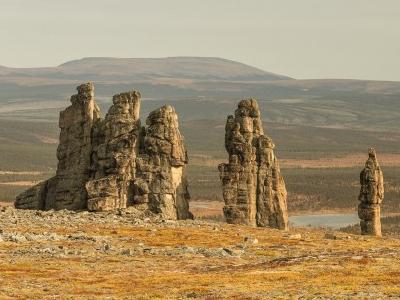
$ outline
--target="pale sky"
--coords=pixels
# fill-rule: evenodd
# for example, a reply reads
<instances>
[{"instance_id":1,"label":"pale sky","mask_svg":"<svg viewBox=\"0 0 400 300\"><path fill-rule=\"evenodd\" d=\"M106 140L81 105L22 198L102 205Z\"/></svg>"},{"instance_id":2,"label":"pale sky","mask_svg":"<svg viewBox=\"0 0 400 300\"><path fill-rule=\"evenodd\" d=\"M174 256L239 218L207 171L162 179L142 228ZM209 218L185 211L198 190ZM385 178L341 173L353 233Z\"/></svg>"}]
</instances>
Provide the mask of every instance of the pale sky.
<instances>
[{"instance_id":1,"label":"pale sky","mask_svg":"<svg viewBox=\"0 0 400 300\"><path fill-rule=\"evenodd\" d=\"M89 56L134 57L201 56L221 57L238 61L272 72L298 78L344 78L390 80L400 81L400 0L166 0L0 0L0 65L15 67L55 66L67 61Z\"/></svg>"}]
</instances>

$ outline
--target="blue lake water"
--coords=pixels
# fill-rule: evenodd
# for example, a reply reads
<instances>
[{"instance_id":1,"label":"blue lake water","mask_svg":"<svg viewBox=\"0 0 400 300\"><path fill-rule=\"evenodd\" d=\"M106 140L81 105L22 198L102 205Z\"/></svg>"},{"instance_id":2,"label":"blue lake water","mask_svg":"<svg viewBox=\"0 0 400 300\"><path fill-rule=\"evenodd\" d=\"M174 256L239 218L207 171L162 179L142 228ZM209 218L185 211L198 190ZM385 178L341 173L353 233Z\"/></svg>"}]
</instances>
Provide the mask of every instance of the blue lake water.
<instances>
[{"instance_id":1,"label":"blue lake water","mask_svg":"<svg viewBox=\"0 0 400 300\"><path fill-rule=\"evenodd\" d=\"M314 227L322 227L336 229L350 225L356 224L360 221L356 213L354 214L333 214L315 215L311 215L293 216L289 217L289 225L296 227L305 227L309 226Z\"/></svg>"}]
</instances>

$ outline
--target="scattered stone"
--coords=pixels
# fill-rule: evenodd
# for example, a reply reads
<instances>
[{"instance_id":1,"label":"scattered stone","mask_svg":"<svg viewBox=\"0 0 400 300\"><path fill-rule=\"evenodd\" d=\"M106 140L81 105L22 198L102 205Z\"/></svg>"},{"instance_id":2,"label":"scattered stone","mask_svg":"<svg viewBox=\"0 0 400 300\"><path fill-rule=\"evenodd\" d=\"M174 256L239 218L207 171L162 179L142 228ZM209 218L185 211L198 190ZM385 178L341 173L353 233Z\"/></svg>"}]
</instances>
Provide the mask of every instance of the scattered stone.
<instances>
[{"instance_id":1,"label":"scattered stone","mask_svg":"<svg viewBox=\"0 0 400 300\"><path fill-rule=\"evenodd\" d=\"M239 257L245 253L246 252L242 249L226 248L224 248L222 249L230 255L232 256L236 256Z\"/></svg>"},{"instance_id":2,"label":"scattered stone","mask_svg":"<svg viewBox=\"0 0 400 300\"><path fill-rule=\"evenodd\" d=\"M365 257L361 256L352 256L351 259L354 260L361 260Z\"/></svg>"},{"instance_id":3,"label":"scattered stone","mask_svg":"<svg viewBox=\"0 0 400 300\"><path fill-rule=\"evenodd\" d=\"M195 253L203 254L206 257L224 257L228 255L230 255L228 251L225 250L227 249L221 248L199 248L195 250Z\"/></svg>"},{"instance_id":4,"label":"scattered stone","mask_svg":"<svg viewBox=\"0 0 400 300\"><path fill-rule=\"evenodd\" d=\"M122 255L130 256L134 254L133 253L131 249L123 249L121 252Z\"/></svg>"},{"instance_id":5,"label":"scattered stone","mask_svg":"<svg viewBox=\"0 0 400 300\"><path fill-rule=\"evenodd\" d=\"M196 252L196 250L192 247L185 246L181 249L186 253L191 253L191 254Z\"/></svg>"},{"instance_id":6,"label":"scattered stone","mask_svg":"<svg viewBox=\"0 0 400 300\"><path fill-rule=\"evenodd\" d=\"M327 239L336 240L340 238L334 233L332 232L327 232L326 234L325 232L324 238Z\"/></svg>"},{"instance_id":7,"label":"scattered stone","mask_svg":"<svg viewBox=\"0 0 400 300\"><path fill-rule=\"evenodd\" d=\"M73 235L68 235L68 239L73 240L78 240L87 241L96 242L97 240L97 238L92 236L88 236L84 234L71 234Z\"/></svg>"},{"instance_id":8,"label":"scattered stone","mask_svg":"<svg viewBox=\"0 0 400 300\"><path fill-rule=\"evenodd\" d=\"M302 239L302 235L300 234L291 234L287 236L288 238L289 239L294 240L298 240Z\"/></svg>"},{"instance_id":9,"label":"scattered stone","mask_svg":"<svg viewBox=\"0 0 400 300\"><path fill-rule=\"evenodd\" d=\"M224 213L227 223L238 224L245 224L254 226L278 228L284 230L288 229L288 219L286 198L287 194L284 181L280 171L279 164L273 150L275 146L271 139L264 134L257 101L253 99L247 99L240 102L234 116L229 115L226 124L225 147L229 155L229 163L219 164L220 177L222 182L223 196L225 202Z\"/></svg>"},{"instance_id":10,"label":"scattered stone","mask_svg":"<svg viewBox=\"0 0 400 300\"><path fill-rule=\"evenodd\" d=\"M14 212L14 211L13 207L9 206L4 206L6 207L1 207L0 211L3 213L8 214L13 214Z\"/></svg>"},{"instance_id":11,"label":"scattered stone","mask_svg":"<svg viewBox=\"0 0 400 300\"><path fill-rule=\"evenodd\" d=\"M8 237L8 239L9 241L17 243L22 243L27 241L26 237L24 235L18 234L13 234Z\"/></svg>"},{"instance_id":12,"label":"scattered stone","mask_svg":"<svg viewBox=\"0 0 400 300\"><path fill-rule=\"evenodd\" d=\"M245 238L244 236L244 241L245 243L250 245L254 245L258 244L258 239L250 236L246 236Z\"/></svg>"},{"instance_id":13,"label":"scattered stone","mask_svg":"<svg viewBox=\"0 0 400 300\"><path fill-rule=\"evenodd\" d=\"M382 236L381 230L380 211L380 204L382 203L384 196L384 188L383 173L379 165L376 155L375 149L371 148L369 150L369 156L363 169L360 174L360 181L361 187L359 197L358 215L360 219L361 235L369 235Z\"/></svg>"},{"instance_id":14,"label":"scattered stone","mask_svg":"<svg viewBox=\"0 0 400 300\"><path fill-rule=\"evenodd\" d=\"M104 243L101 247L100 249L104 252L110 251L111 250L111 246L109 245L110 244Z\"/></svg>"}]
</instances>

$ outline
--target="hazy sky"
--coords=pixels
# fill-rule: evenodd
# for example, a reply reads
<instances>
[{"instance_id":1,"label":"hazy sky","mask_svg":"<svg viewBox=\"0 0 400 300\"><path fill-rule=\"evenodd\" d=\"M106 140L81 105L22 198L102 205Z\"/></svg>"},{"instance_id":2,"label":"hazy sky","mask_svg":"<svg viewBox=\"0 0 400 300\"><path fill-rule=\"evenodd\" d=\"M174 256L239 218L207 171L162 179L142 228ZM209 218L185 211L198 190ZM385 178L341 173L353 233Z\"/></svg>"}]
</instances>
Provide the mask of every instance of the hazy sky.
<instances>
[{"instance_id":1,"label":"hazy sky","mask_svg":"<svg viewBox=\"0 0 400 300\"><path fill-rule=\"evenodd\" d=\"M54 66L69 60L90 56L135 57L198 56L216 56L243 62L265 70L298 78L347 78L393 80L400 80L400 0L207 0L0 0L0 65L17 67Z\"/></svg>"}]
</instances>

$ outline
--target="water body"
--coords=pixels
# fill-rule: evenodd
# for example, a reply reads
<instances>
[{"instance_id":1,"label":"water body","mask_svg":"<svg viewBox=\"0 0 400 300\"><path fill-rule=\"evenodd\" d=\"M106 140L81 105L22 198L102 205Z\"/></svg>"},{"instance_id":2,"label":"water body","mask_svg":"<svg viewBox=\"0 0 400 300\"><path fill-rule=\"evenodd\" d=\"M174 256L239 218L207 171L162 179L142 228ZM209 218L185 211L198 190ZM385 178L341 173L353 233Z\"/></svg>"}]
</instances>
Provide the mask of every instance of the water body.
<instances>
[{"instance_id":1,"label":"water body","mask_svg":"<svg viewBox=\"0 0 400 300\"><path fill-rule=\"evenodd\" d=\"M319 227L337 229L351 225L359 223L359 219L357 214L324 214L322 215L309 215L293 216L289 217L289 225L296 227L305 227L309 226L314 227Z\"/></svg>"}]
</instances>

